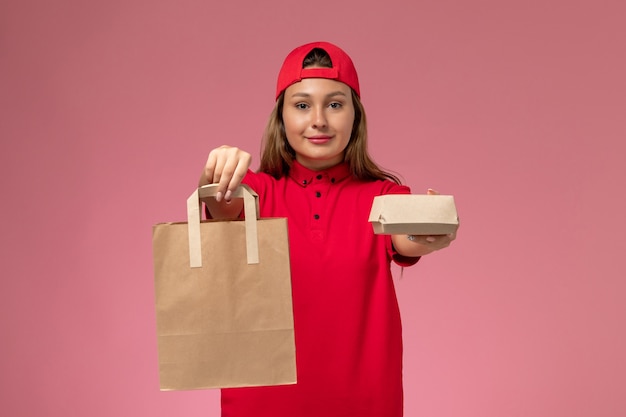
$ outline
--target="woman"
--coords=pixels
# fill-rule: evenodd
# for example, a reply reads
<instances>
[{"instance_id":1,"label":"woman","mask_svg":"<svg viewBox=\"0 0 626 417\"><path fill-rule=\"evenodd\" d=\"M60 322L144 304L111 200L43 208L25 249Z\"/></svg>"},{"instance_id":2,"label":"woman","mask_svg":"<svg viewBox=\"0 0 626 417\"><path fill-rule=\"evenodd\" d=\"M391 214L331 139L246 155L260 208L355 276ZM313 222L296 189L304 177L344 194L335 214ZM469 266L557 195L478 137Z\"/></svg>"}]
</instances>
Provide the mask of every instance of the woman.
<instances>
[{"instance_id":1,"label":"woman","mask_svg":"<svg viewBox=\"0 0 626 417\"><path fill-rule=\"evenodd\" d=\"M222 390L222 416L321 417L355 416L402 417L402 340L400 316L390 269L391 260L402 266L413 265L422 256L446 247L455 239L454 235L435 236L375 235L367 219L374 196L386 194L407 194L411 191L393 175L380 169L368 155L366 119L360 96L358 77L351 59L343 50L328 42L315 42L298 47L287 56L279 73L275 106L266 128L259 172L249 171L251 155L237 148L224 146L210 152L199 184L219 183L217 198L206 202L209 215L215 218L237 217L242 211L242 201L230 200L231 191L242 182L254 189L259 196L261 217L288 217L298 381L296 385L228 389Z\"/></svg>"}]
</instances>

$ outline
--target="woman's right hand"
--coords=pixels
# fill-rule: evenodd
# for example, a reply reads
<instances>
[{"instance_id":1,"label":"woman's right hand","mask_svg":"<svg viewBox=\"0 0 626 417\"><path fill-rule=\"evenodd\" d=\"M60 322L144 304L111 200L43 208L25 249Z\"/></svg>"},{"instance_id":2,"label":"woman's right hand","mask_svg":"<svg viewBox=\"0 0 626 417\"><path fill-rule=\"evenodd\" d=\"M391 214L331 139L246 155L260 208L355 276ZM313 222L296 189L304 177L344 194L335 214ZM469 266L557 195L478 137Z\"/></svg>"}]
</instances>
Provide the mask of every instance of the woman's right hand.
<instances>
[{"instance_id":1,"label":"woman's right hand","mask_svg":"<svg viewBox=\"0 0 626 417\"><path fill-rule=\"evenodd\" d=\"M235 190L246 174L251 163L251 155L243 150L233 147L224 145L214 149L210 152L204 169L200 179L200 185L216 183L218 184L215 200L220 203L223 198L226 202L230 201L233 190Z\"/></svg>"}]
</instances>

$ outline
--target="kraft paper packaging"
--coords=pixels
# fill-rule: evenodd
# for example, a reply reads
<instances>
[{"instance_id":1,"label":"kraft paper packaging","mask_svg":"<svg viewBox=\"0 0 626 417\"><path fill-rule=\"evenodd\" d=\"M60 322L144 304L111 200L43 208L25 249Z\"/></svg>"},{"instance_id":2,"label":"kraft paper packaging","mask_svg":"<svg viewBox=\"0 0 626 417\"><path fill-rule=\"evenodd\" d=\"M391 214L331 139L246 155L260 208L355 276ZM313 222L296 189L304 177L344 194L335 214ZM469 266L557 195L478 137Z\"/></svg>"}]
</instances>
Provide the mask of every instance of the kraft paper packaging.
<instances>
[{"instance_id":1,"label":"kraft paper packaging","mask_svg":"<svg viewBox=\"0 0 626 417\"><path fill-rule=\"evenodd\" d=\"M453 233L458 229L459 221L453 196L447 195L429 195L391 194L375 197L371 209L369 219L376 234L438 235Z\"/></svg>"},{"instance_id":2,"label":"kraft paper packaging","mask_svg":"<svg viewBox=\"0 0 626 417\"><path fill-rule=\"evenodd\" d=\"M200 187L188 198L188 223L160 223L153 227L153 248L160 389L165 390L180 390L296 384L295 350L287 222L285 218L258 219L258 206L256 194L245 186L240 186L234 196L244 198L245 220L211 221L200 221L201 198L214 196L215 185Z\"/></svg>"}]
</instances>

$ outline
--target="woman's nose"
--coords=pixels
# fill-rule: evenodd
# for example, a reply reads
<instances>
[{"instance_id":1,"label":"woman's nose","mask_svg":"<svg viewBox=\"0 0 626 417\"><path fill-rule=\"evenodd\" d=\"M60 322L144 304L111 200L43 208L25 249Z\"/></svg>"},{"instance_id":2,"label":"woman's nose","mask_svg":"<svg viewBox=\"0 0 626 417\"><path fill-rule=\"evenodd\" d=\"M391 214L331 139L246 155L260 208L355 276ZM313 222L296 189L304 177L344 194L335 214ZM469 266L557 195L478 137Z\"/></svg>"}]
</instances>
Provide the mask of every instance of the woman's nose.
<instances>
[{"instance_id":1,"label":"woman's nose","mask_svg":"<svg viewBox=\"0 0 626 417\"><path fill-rule=\"evenodd\" d=\"M316 108L312 113L312 126L317 129L324 128L327 126L327 122L326 117L325 110L322 106L322 108Z\"/></svg>"}]
</instances>

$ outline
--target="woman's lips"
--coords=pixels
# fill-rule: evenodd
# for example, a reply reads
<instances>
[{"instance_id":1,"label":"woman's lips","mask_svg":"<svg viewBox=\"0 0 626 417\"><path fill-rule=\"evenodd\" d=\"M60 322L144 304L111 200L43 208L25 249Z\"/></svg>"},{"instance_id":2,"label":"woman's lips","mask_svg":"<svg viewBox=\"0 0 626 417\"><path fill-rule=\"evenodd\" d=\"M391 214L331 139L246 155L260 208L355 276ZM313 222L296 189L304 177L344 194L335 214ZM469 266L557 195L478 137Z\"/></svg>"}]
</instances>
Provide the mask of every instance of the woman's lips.
<instances>
[{"instance_id":1,"label":"woman's lips","mask_svg":"<svg viewBox=\"0 0 626 417\"><path fill-rule=\"evenodd\" d=\"M322 144L326 143L331 140L331 137L329 136L325 136L319 135L321 136L317 136L307 137L307 138L311 143L316 144Z\"/></svg>"}]
</instances>

